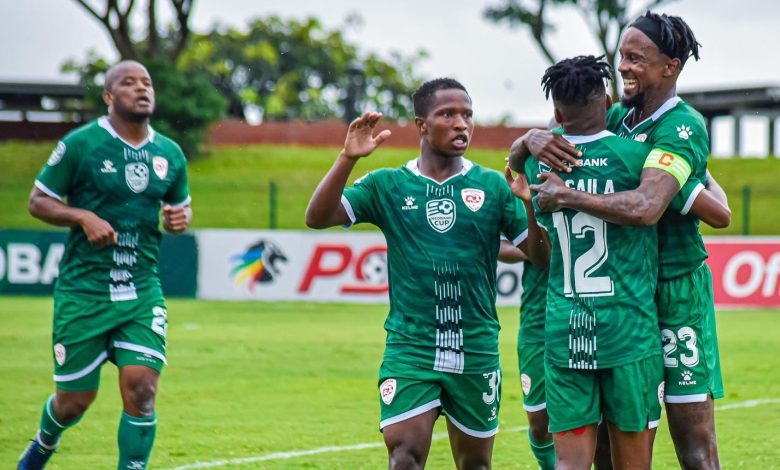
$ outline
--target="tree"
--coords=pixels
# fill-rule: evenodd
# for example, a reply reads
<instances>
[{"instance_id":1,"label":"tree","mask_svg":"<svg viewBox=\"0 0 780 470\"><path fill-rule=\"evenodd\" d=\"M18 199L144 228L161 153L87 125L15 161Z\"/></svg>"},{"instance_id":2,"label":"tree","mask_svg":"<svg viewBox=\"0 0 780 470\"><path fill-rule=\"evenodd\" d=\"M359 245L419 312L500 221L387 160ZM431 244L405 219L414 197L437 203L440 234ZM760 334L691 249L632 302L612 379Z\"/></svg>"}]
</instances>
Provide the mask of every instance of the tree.
<instances>
[{"instance_id":1,"label":"tree","mask_svg":"<svg viewBox=\"0 0 780 470\"><path fill-rule=\"evenodd\" d=\"M671 0L648 0L640 9L630 10L631 0L536 0L529 2L518 0L503 0L499 5L486 7L483 13L484 17L491 22L508 24L512 28L528 27L537 45L550 64L554 64L557 60L548 43L548 33L555 31L555 25L549 21L549 10L567 5L575 7L582 15L589 29L593 33L607 60L617 70L617 56L620 36L634 16ZM611 81L613 101L618 99L618 92L616 80Z\"/></svg>"},{"instance_id":2,"label":"tree","mask_svg":"<svg viewBox=\"0 0 780 470\"><path fill-rule=\"evenodd\" d=\"M345 40L340 29L328 31L313 17L302 21L282 19L276 16L251 20L246 31L216 26L209 33L193 35L191 47L181 56L181 65L184 69L208 74L213 84L229 101L229 115L238 118L246 118L250 110L258 111L265 120L281 120L298 119L311 120L338 117L350 118L356 109L374 109L382 112L390 119L408 118L412 113L411 93L420 81L414 74L415 65L426 55L422 52L408 58L395 53L387 61L374 54L361 54L357 47Z\"/></svg>"},{"instance_id":3,"label":"tree","mask_svg":"<svg viewBox=\"0 0 780 470\"><path fill-rule=\"evenodd\" d=\"M109 33L117 51L123 59L136 60L142 62L167 60L172 62L176 61L187 45L190 35L189 20L192 10L194 0L168 0L175 15L174 23L168 26L167 31L162 32L158 21L156 0L147 0L146 9L146 20L141 38L134 34L133 26L134 12L136 4L135 0L74 0L84 9L102 24Z\"/></svg>"},{"instance_id":4,"label":"tree","mask_svg":"<svg viewBox=\"0 0 780 470\"><path fill-rule=\"evenodd\" d=\"M137 60L146 66L153 80L156 94L156 109L152 121L153 126L179 143L187 155L193 157L199 153L199 145L203 140L208 125L224 115L226 101L211 84L208 77L202 73L189 73L177 67L177 60L187 46L191 34L188 23L194 0L169 0L175 15L174 22L163 31L158 22L156 0L149 0L146 4L145 26L139 34L133 34L132 24L137 24L136 18L143 15L136 10L136 0L108 0L102 1L74 0L101 23L109 33L122 60ZM104 105L102 99L102 79L110 63L90 50L84 63L72 60L63 65L62 70L67 73L76 73L87 90L86 107L87 114L102 112Z\"/></svg>"}]
</instances>

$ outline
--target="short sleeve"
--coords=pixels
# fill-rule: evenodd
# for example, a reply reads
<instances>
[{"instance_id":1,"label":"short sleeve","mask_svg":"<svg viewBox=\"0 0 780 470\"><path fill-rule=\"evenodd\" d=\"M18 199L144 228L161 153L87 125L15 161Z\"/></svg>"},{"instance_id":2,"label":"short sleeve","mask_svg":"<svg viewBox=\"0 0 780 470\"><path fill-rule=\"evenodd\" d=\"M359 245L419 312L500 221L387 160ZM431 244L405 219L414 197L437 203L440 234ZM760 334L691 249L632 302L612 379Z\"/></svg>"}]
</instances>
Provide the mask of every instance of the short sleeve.
<instances>
[{"instance_id":1,"label":"short sleeve","mask_svg":"<svg viewBox=\"0 0 780 470\"><path fill-rule=\"evenodd\" d=\"M74 183L78 164L78 148L77 141L66 138L58 142L51 153L45 166L41 169L36 178L35 186L49 196L61 200L67 196Z\"/></svg>"},{"instance_id":2,"label":"short sleeve","mask_svg":"<svg viewBox=\"0 0 780 470\"><path fill-rule=\"evenodd\" d=\"M175 207L189 205L191 201L190 193L188 183L188 175L186 159L183 154L180 154L181 165L177 174L175 181L164 197L163 201Z\"/></svg>"},{"instance_id":3,"label":"short sleeve","mask_svg":"<svg viewBox=\"0 0 780 470\"><path fill-rule=\"evenodd\" d=\"M644 168L654 168L669 172L675 177L682 188L692 175L696 175L699 167L706 164L706 157L709 151L708 136L705 128L701 122L692 115L680 115L676 114L664 120L659 126L655 134L651 151L645 163Z\"/></svg>"},{"instance_id":4,"label":"short sleeve","mask_svg":"<svg viewBox=\"0 0 780 470\"><path fill-rule=\"evenodd\" d=\"M680 191L675 196L669 206L670 209L683 215L688 214L694 202L700 193L705 187L703 183L691 177L682 187Z\"/></svg>"},{"instance_id":5,"label":"short sleeve","mask_svg":"<svg viewBox=\"0 0 780 470\"><path fill-rule=\"evenodd\" d=\"M355 224L364 222L378 224L378 212L376 203L378 195L375 172L371 172L355 181L353 185L344 190L341 201L350 219L350 223L347 227Z\"/></svg>"}]
</instances>

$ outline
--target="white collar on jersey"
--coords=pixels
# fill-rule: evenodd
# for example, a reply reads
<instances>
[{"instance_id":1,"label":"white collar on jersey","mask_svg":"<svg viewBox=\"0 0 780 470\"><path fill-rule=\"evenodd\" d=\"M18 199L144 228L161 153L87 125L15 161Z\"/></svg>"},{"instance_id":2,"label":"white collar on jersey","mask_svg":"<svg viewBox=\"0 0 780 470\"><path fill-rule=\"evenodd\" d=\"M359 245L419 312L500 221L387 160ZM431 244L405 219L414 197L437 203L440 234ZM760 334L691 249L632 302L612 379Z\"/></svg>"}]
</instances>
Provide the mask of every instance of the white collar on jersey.
<instances>
[{"instance_id":1,"label":"white collar on jersey","mask_svg":"<svg viewBox=\"0 0 780 470\"><path fill-rule=\"evenodd\" d=\"M439 182L427 176L421 174L417 164L419 157L418 158L411 160L405 165L407 169L411 171L415 175L423 177L432 181L440 185L445 183L455 177L461 175L466 175L471 169L474 165L474 163L462 156L462 162L463 166L460 172L453 175L441 182Z\"/></svg>"},{"instance_id":2,"label":"white collar on jersey","mask_svg":"<svg viewBox=\"0 0 780 470\"><path fill-rule=\"evenodd\" d=\"M606 137L616 135L606 130L604 130L595 134L587 135L572 135L564 134L563 136L566 140L575 145L587 143L599 140Z\"/></svg>"},{"instance_id":3,"label":"white collar on jersey","mask_svg":"<svg viewBox=\"0 0 780 470\"><path fill-rule=\"evenodd\" d=\"M673 96L665 102L649 117L645 119L632 128L631 128L625 123L628 121L629 117L633 115L635 108L632 108L629 112L624 118L622 123L624 127L630 131L642 125L649 120L655 121L659 119L664 113L674 108L683 99L678 96Z\"/></svg>"},{"instance_id":4,"label":"white collar on jersey","mask_svg":"<svg viewBox=\"0 0 780 470\"><path fill-rule=\"evenodd\" d=\"M142 142L137 145L131 144L121 137L112 126L107 116L101 116L98 120L98 125L106 130L111 135L136 150L140 149L144 146L149 142L153 142L155 136L155 132L151 126L148 126L148 130L147 137Z\"/></svg>"}]
</instances>

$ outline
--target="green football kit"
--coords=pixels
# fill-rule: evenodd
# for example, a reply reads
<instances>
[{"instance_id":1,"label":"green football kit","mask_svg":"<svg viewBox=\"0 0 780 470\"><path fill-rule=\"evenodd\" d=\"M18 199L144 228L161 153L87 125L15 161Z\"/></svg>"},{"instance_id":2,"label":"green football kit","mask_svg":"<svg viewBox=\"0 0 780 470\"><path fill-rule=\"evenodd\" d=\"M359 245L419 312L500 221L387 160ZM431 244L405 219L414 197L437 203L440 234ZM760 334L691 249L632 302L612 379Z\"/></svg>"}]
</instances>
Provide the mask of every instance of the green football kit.
<instances>
[{"instance_id":1,"label":"green football kit","mask_svg":"<svg viewBox=\"0 0 780 470\"><path fill-rule=\"evenodd\" d=\"M537 221L547 230L552 244L549 272L545 329L546 400L551 432L560 432L598 423L602 415L624 432L638 432L658 425L663 387L662 349L658 338L656 307L654 300L658 269L657 261L658 243L655 227L634 227L612 224L585 213L569 209L550 213L537 213ZM594 135L564 137L582 152L581 166L572 168L572 172L559 174L568 188L599 194L606 194L634 189L639 185L640 176L650 149L643 144L620 138L606 130ZM526 162L525 170L531 183L541 183L538 174L552 170L531 156ZM616 394L616 382L620 382L620 393Z\"/></svg>"},{"instance_id":2,"label":"green football kit","mask_svg":"<svg viewBox=\"0 0 780 470\"><path fill-rule=\"evenodd\" d=\"M608 129L622 137L644 142L652 147L652 151L657 157L652 167L663 169L676 168L681 189L657 224L659 240L659 279L657 295L658 316L664 348L664 359L666 383L665 401L669 403L702 402L709 396L719 398L724 396L717 340L711 273L705 261L707 254L699 229L699 220L689 212L694 201L704 187L709 146L706 124L698 112L679 97L672 97L652 115L635 126L630 126L633 111L618 104L613 106L608 113Z\"/></svg>"},{"instance_id":3,"label":"green football kit","mask_svg":"<svg viewBox=\"0 0 780 470\"><path fill-rule=\"evenodd\" d=\"M501 173L481 167L464 158L462 171L440 183L421 174L415 159L400 168L376 170L359 179L344 191L342 202L352 224L366 222L378 226L386 237L390 293L390 309L385 325L387 333L383 362L379 375L381 417L380 428L408 419L435 408L441 408L451 422L465 433L478 437L489 437L497 432L501 384L498 348L499 325L495 307L497 255L502 234L517 246L527 237L527 217L517 218L515 198Z\"/></svg>"},{"instance_id":4,"label":"green football kit","mask_svg":"<svg viewBox=\"0 0 780 470\"><path fill-rule=\"evenodd\" d=\"M521 282L522 286L520 318L520 325L518 335L517 350L520 376L523 395L523 406L526 411L533 412L542 410L546 408L544 350L545 332L544 328L548 279L549 271L535 266L529 262L524 262Z\"/></svg>"},{"instance_id":5,"label":"green football kit","mask_svg":"<svg viewBox=\"0 0 780 470\"><path fill-rule=\"evenodd\" d=\"M107 117L102 117L71 132L60 141L36 179L35 186L49 196L66 202L69 206L89 210L109 223L117 234L117 244L98 247L90 243L81 227L71 227L61 263L54 296L54 378L59 389L76 391L96 389L99 383L99 369L107 359L121 367L127 365L144 365L160 371L165 363L167 316L158 274L159 214L162 201L176 207L190 203L185 157L176 143L149 128L148 138L137 146L124 141L112 127Z\"/></svg>"}]
</instances>

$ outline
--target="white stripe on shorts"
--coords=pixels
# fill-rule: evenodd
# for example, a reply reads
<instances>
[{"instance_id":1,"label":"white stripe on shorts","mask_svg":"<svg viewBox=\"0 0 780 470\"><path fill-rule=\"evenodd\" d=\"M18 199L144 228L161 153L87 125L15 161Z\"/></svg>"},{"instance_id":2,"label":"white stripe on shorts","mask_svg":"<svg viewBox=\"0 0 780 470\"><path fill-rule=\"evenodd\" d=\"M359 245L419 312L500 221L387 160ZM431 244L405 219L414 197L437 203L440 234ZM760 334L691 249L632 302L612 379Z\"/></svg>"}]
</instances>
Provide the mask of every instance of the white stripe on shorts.
<instances>
[{"instance_id":1,"label":"white stripe on shorts","mask_svg":"<svg viewBox=\"0 0 780 470\"><path fill-rule=\"evenodd\" d=\"M387 426L409 419L422 414L430 410L441 406L441 401L438 399L435 400L396 416L380 421L380 430Z\"/></svg>"},{"instance_id":2,"label":"white stripe on shorts","mask_svg":"<svg viewBox=\"0 0 780 470\"><path fill-rule=\"evenodd\" d=\"M104 362L108 356L107 352L103 350L93 362L86 367L80 371L71 374L59 375L54 374L54 382L64 382L73 381L83 377L89 374Z\"/></svg>"},{"instance_id":3,"label":"white stripe on shorts","mask_svg":"<svg viewBox=\"0 0 780 470\"><path fill-rule=\"evenodd\" d=\"M704 402L707 400L708 394L704 393L703 394L681 395L666 395L663 400L667 403L677 404L682 403L691 403Z\"/></svg>"},{"instance_id":4,"label":"white stripe on shorts","mask_svg":"<svg viewBox=\"0 0 780 470\"><path fill-rule=\"evenodd\" d=\"M534 412L546 409L546 402L543 403L538 405L529 405L523 404L523 408L527 411L530 412Z\"/></svg>"},{"instance_id":5,"label":"white stripe on shorts","mask_svg":"<svg viewBox=\"0 0 780 470\"><path fill-rule=\"evenodd\" d=\"M167 361L165 355L157 351L147 347L126 342L120 341L114 341L113 345L117 348L134 351L149 355L160 359L163 363L167 365Z\"/></svg>"},{"instance_id":6,"label":"white stripe on shorts","mask_svg":"<svg viewBox=\"0 0 780 470\"><path fill-rule=\"evenodd\" d=\"M457 421L450 415L448 413L447 419L460 430L464 433L470 436L478 438L488 438L494 436L498 431L498 426L494 429L487 431L476 431L468 428Z\"/></svg>"}]
</instances>

